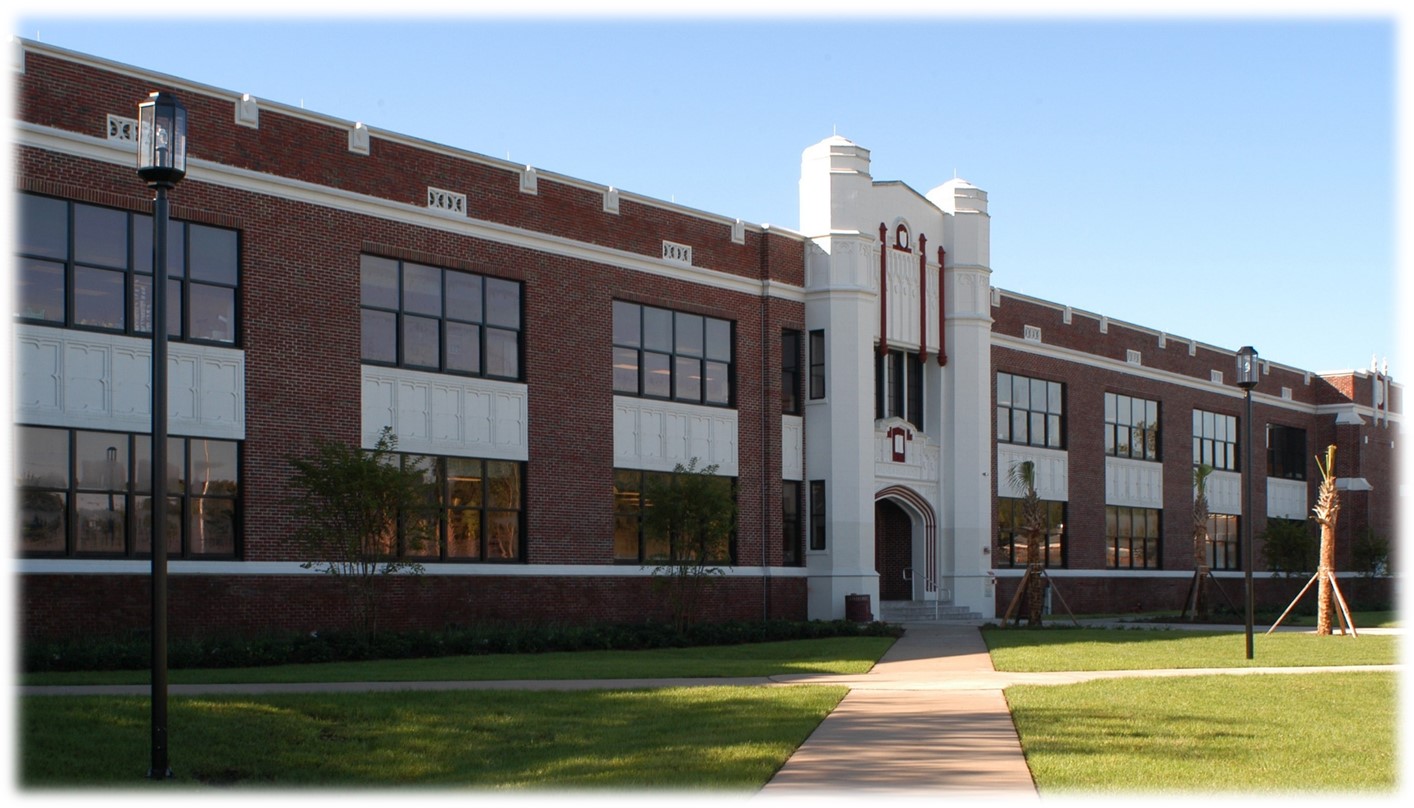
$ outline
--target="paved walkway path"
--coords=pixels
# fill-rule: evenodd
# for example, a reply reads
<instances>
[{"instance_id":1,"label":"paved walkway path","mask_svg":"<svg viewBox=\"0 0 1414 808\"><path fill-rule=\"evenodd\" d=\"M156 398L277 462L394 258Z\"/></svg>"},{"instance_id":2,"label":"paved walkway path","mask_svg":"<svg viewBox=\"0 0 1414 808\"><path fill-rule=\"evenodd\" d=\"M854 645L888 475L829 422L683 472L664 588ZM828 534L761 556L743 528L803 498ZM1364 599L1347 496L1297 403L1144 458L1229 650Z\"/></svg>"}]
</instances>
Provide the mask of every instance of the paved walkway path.
<instances>
[{"instance_id":1,"label":"paved walkway path","mask_svg":"<svg viewBox=\"0 0 1414 808\"><path fill-rule=\"evenodd\" d=\"M1403 671L1403 665L1312 667L1263 667L1038 673L996 672L976 624L912 624L869 673L854 675L809 674L727 678L432 682L384 682L169 685L169 695L242 693L521 689L548 690L614 689L671 686L839 684L851 690L763 789L759 798L842 796L841 792L869 791L1037 801L1037 795L1002 690L1017 684L1064 684L1110 678L1211 675L1296 674L1318 671ZM148 685L103 686L21 686L20 695L147 695ZM1180 624L1171 628L1215 628ZM1361 633L1399 633L1397 629Z\"/></svg>"}]
</instances>

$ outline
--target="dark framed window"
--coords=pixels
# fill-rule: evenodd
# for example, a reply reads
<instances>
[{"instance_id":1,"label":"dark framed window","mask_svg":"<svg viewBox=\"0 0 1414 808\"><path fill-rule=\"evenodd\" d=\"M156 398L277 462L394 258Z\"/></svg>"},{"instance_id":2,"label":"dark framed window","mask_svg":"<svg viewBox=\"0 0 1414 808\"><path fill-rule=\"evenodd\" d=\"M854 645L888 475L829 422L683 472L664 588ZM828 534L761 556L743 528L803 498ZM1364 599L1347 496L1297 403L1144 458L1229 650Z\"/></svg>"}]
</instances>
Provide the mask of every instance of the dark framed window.
<instances>
[{"instance_id":1,"label":"dark framed window","mask_svg":"<svg viewBox=\"0 0 1414 808\"><path fill-rule=\"evenodd\" d=\"M525 556L524 462L429 455L400 454L404 468L418 470L424 475L429 501L435 504L439 515L435 543L411 548L400 536L399 555L420 560L504 562L510 563L523 561Z\"/></svg>"},{"instance_id":2,"label":"dark framed window","mask_svg":"<svg viewBox=\"0 0 1414 808\"><path fill-rule=\"evenodd\" d=\"M29 426L15 426L14 463L16 478L16 533L20 555L56 557L138 557L151 555L152 515L151 439L149 435ZM239 551L240 443L200 438L169 437L167 454L168 496L166 535L169 555L179 558L236 558Z\"/></svg>"},{"instance_id":3,"label":"dark framed window","mask_svg":"<svg viewBox=\"0 0 1414 808\"><path fill-rule=\"evenodd\" d=\"M1293 427L1272 424L1267 426L1267 476L1295 480L1305 480L1307 476L1306 430Z\"/></svg>"},{"instance_id":4,"label":"dark framed window","mask_svg":"<svg viewBox=\"0 0 1414 808\"><path fill-rule=\"evenodd\" d=\"M815 480L810 482L810 545L809 550L817 551L826 549L827 531L826 485L824 480Z\"/></svg>"},{"instance_id":5,"label":"dark framed window","mask_svg":"<svg viewBox=\"0 0 1414 808\"><path fill-rule=\"evenodd\" d=\"M522 379L522 286L521 282L367 254L361 256L361 354L364 362L444 373L515 381Z\"/></svg>"},{"instance_id":6,"label":"dark framed window","mask_svg":"<svg viewBox=\"0 0 1414 808\"><path fill-rule=\"evenodd\" d=\"M998 556L996 560L998 568L1024 567L1029 563L1027 541L1022 529L1022 498L998 498ZM1042 501L1046 520L1046 531L1042 546L1042 562L1046 567L1065 567L1065 541L1064 528L1066 503L1058 501Z\"/></svg>"},{"instance_id":7,"label":"dark framed window","mask_svg":"<svg viewBox=\"0 0 1414 808\"><path fill-rule=\"evenodd\" d=\"M781 338L781 378L782 410L783 414L799 414L801 410L802 375L801 370L801 331L784 328Z\"/></svg>"},{"instance_id":8,"label":"dark framed window","mask_svg":"<svg viewBox=\"0 0 1414 808\"><path fill-rule=\"evenodd\" d=\"M1193 414L1193 445L1195 465L1207 465L1217 470L1238 471L1238 451L1237 420L1235 416L1194 409Z\"/></svg>"},{"instance_id":9,"label":"dark framed window","mask_svg":"<svg viewBox=\"0 0 1414 808\"><path fill-rule=\"evenodd\" d=\"M800 481L784 480L782 486L782 563L788 566L800 566L804 561L802 546L803 542L802 519L802 489Z\"/></svg>"},{"instance_id":10,"label":"dark framed window","mask_svg":"<svg viewBox=\"0 0 1414 808\"><path fill-rule=\"evenodd\" d=\"M826 396L825 354L825 330L811 330L809 334L809 396L811 400L822 399Z\"/></svg>"},{"instance_id":11,"label":"dark framed window","mask_svg":"<svg viewBox=\"0 0 1414 808\"><path fill-rule=\"evenodd\" d=\"M653 506L648 494L653 488L673 485L675 473L625 469L615 469L614 474L614 561L619 562L650 563L676 561L670 537L660 532L651 531L644 522L644 513ZM704 560L714 563L734 564L736 556L736 535L734 530L727 544L716 556ZM714 482L731 488L734 496L736 480L729 477L713 477Z\"/></svg>"},{"instance_id":12,"label":"dark framed window","mask_svg":"<svg viewBox=\"0 0 1414 808\"><path fill-rule=\"evenodd\" d=\"M1161 511L1154 509L1119 506L1105 506L1106 524L1107 567L1118 569L1156 569L1160 567L1160 530Z\"/></svg>"},{"instance_id":13,"label":"dark framed window","mask_svg":"<svg viewBox=\"0 0 1414 808\"><path fill-rule=\"evenodd\" d=\"M152 334L152 219L149 215L31 194L20 194L14 317L19 321L130 335ZM229 345L238 344L239 232L191 222L171 221L168 232L167 329L171 340Z\"/></svg>"},{"instance_id":14,"label":"dark framed window","mask_svg":"<svg viewBox=\"0 0 1414 808\"><path fill-rule=\"evenodd\" d=\"M725 407L733 406L735 383L733 323L728 320L621 301L613 301L613 377L615 394L654 398Z\"/></svg>"},{"instance_id":15,"label":"dark framed window","mask_svg":"<svg viewBox=\"0 0 1414 808\"><path fill-rule=\"evenodd\" d=\"M876 418L899 417L914 425L920 431L926 431L923 404L924 366L917 353L894 350L884 354L876 354L875 388Z\"/></svg>"},{"instance_id":16,"label":"dark framed window","mask_svg":"<svg viewBox=\"0 0 1414 808\"><path fill-rule=\"evenodd\" d=\"M1061 449L1065 448L1064 433L1065 422L1064 401L1064 387L1061 383L1032 378L1000 371L997 375L996 410L996 422L997 440L1001 442Z\"/></svg>"},{"instance_id":17,"label":"dark framed window","mask_svg":"<svg viewBox=\"0 0 1414 808\"><path fill-rule=\"evenodd\" d=\"M1236 515L1220 514L1210 514L1207 523L1207 535L1206 550L1208 567L1217 570L1241 570L1239 521L1240 517Z\"/></svg>"},{"instance_id":18,"label":"dark framed window","mask_svg":"<svg viewBox=\"0 0 1414 808\"><path fill-rule=\"evenodd\" d=\"M1107 392L1104 397L1105 441L1106 455L1153 461L1160 460L1160 432L1159 405L1156 401Z\"/></svg>"}]
</instances>

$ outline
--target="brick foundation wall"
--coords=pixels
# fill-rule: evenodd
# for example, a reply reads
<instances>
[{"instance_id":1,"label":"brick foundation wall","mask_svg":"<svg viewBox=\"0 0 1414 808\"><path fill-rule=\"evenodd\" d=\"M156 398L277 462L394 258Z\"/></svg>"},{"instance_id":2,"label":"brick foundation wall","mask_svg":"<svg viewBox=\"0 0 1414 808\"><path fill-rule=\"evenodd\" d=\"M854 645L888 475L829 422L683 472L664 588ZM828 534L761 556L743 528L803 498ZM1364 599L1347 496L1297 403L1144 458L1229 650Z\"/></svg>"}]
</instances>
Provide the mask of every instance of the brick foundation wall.
<instances>
[{"instance_id":1,"label":"brick foundation wall","mask_svg":"<svg viewBox=\"0 0 1414 808\"><path fill-rule=\"evenodd\" d=\"M651 578L480 576L422 575L383 579L378 625L390 629L433 629L484 622L596 624L668 620L665 597ZM328 575L172 575L169 579L169 632L172 637L242 635L290 631L299 632L349 628L353 620L342 584ZM147 631L150 625L150 589L145 575L28 575L18 587L21 638L42 639L81 636L116 636ZM707 621L805 618L806 579L774 577L764 589L760 578L718 577L707 581L708 588L699 617Z\"/></svg>"}]
</instances>

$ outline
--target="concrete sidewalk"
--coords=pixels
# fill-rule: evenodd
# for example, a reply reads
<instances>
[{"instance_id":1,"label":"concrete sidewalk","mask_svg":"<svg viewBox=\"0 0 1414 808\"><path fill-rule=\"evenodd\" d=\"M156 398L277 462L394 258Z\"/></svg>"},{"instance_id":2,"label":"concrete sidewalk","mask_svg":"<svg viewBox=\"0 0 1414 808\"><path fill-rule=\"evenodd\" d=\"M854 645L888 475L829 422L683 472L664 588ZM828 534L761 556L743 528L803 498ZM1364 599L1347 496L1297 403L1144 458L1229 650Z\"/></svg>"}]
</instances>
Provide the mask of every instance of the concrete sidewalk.
<instances>
[{"instance_id":1,"label":"concrete sidewalk","mask_svg":"<svg viewBox=\"0 0 1414 808\"><path fill-rule=\"evenodd\" d=\"M869 674L855 677L775 677L780 682L842 683L852 690L761 791L765 797L837 793L841 791L947 792L952 796L979 796L1033 800L1038 798L1007 705L979 630L971 625L911 624Z\"/></svg>"}]
</instances>

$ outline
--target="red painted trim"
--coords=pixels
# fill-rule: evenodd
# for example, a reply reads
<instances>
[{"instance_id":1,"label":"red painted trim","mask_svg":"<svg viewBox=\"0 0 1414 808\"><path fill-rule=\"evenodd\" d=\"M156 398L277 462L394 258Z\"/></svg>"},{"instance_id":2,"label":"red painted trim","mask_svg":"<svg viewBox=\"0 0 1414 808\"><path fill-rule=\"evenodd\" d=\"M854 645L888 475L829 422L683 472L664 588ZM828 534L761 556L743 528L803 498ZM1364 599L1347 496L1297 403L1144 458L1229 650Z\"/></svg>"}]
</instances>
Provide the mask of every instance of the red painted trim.
<instances>
[{"instance_id":1,"label":"red painted trim","mask_svg":"<svg viewBox=\"0 0 1414 808\"><path fill-rule=\"evenodd\" d=\"M927 283L926 235L920 234L918 238L919 251L920 285L920 363L926 363L928 359L927 343L926 339L927 323L926 289Z\"/></svg>"},{"instance_id":2,"label":"red painted trim","mask_svg":"<svg viewBox=\"0 0 1414 808\"><path fill-rule=\"evenodd\" d=\"M939 330L938 366L946 366L948 359L946 352L945 323L945 291L946 287L944 270L946 254L944 248L940 246L938 250L939 278L939 306L938 310Z\"/></svg>"},{"instance_id":3,"label":"red painted trim","mask_svg":"<svg viewBox=\"0 0 1414 808\"><path fill-rule=\"evenodd\" d=\"M886 224L881 222L879 229L881 246L880 255L880 334L879 353L884 355L888 353L887 332L887 289L888 229Z\"/></svg>"}]
</instances>

